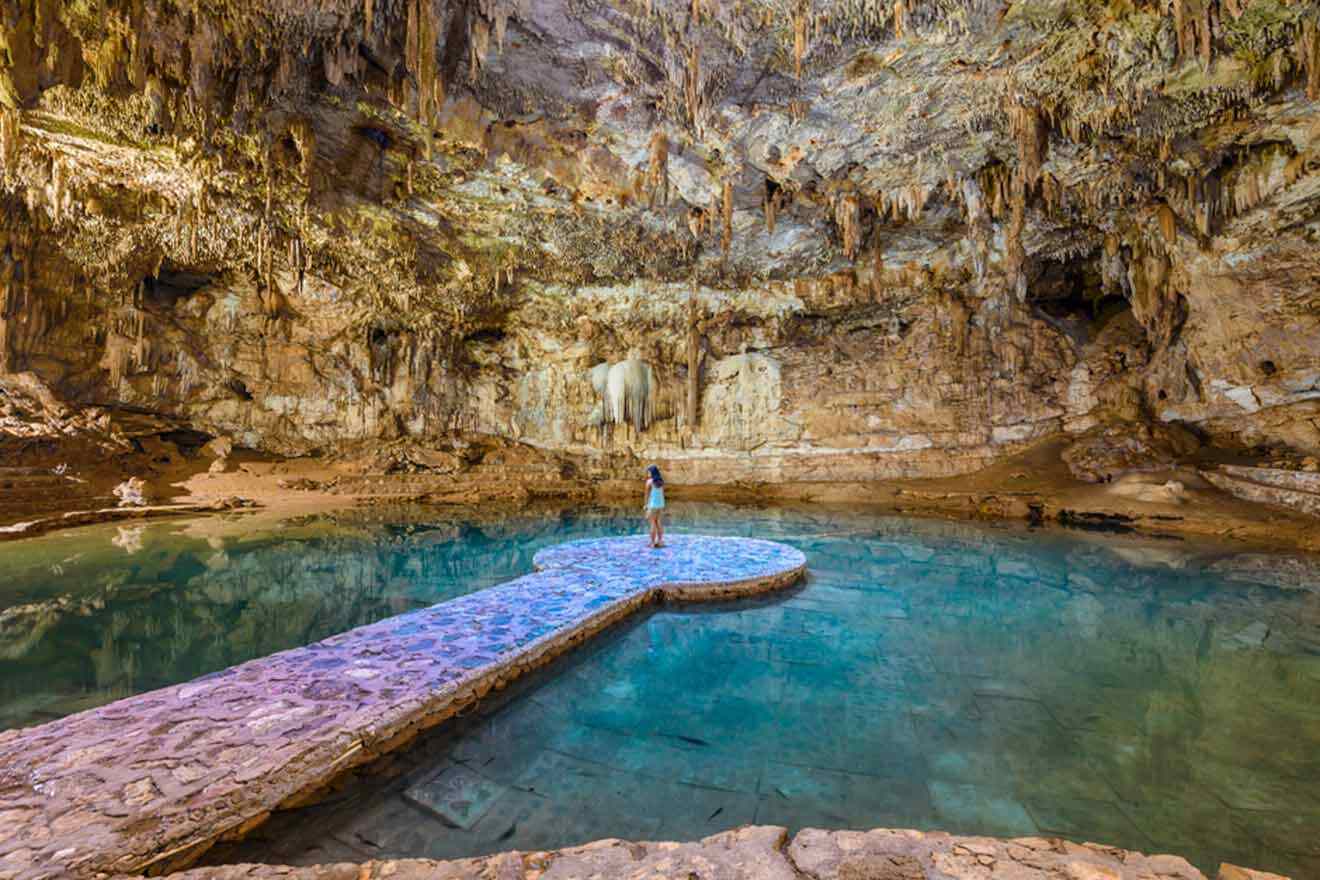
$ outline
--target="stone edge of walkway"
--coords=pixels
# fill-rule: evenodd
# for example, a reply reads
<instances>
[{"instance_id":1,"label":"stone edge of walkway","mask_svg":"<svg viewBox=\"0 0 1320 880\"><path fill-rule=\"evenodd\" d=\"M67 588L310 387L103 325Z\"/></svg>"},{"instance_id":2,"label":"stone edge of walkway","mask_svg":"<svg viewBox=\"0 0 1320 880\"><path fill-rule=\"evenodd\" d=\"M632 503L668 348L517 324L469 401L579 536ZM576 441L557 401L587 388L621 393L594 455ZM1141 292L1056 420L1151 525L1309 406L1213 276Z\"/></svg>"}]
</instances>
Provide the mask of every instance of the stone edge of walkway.
<instances>
[{"instance_id":1,"label":"stone edge of walkway","mask_svg":"<svg viewBox=\"0 0 1320 880\"><path fill-rule=\"evenodd\" d=\"M460 880L579 880L596 877L615 880L689 880L693 877L716 877L726 880L919 880L925 878L960 880L1206 880L1206 876L1180 856L1149 855L1093 843L1077 843L1059 838L1029 837L1009 839L952 835L944 832L891 829L860 831L805 829L790 838L785 827L751 825L729 830L692 842L635 842L607 839L554 851L513 852L449 861L406 859L294 867L262 864L236 864L193 869L173 876L173 880ZM1216 880L1290 880L1285 876L1222 864Z\"/></svg>"},{"instance_id":2,"label":"stone edge of walkway","mask_svg":"<svg viewBox=\"0 0 1320 880\"><path fill-rule=\"evenodd\" d=\"M192 829L168 829L152 837L155 846L125 847L129 852L104 852L66 864L5 865L8 855L0 853L0 878L42 878L171 872L188 866L218 841L239 838L261 824L275 810L293 808L309 802L342 774L407 744L420 733L452 717L497 688L546 663L656 600L703 601L754 595L784 588L802 579L807 567L803 553L786 545L759 539L719 538L725 540L771 545L782 559L764 574L731 580L682 581L638 583L636 589L610 601L589 614L522 645L493 662L471 670L426 695L391 706L358 729L337 731L338 738L311 744L306 751L292 756L280 771L291 769L289 778L272 787L270 802L244 809L240 815L216 819ZM489 589L500 589L548 571L572 571L576 564L552 559L538 552L535 572ZM331 642L399 618L389 618L326 639ZM183 688L247 665L242 664L170 688ZM10 744L44 725L0 736ZM632 539L606 538L571 542L567 544L595 544ZM313 645L278 653L285 655L312 650ZM5 812L6 800L0 796L0 813ZM675 536L706 540L709 536ZM337 748L340 754L322 754ZM247 662L261 663L270 657Z\"/></svg>"}]
</instances>

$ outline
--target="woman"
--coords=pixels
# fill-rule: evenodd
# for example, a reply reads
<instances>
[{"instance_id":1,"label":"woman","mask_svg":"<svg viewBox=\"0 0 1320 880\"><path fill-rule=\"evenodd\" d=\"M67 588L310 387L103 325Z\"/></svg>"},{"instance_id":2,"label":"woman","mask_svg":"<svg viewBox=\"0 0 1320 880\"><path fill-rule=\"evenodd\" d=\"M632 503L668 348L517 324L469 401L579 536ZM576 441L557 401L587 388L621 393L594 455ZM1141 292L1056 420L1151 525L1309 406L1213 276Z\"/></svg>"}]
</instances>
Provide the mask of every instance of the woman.
<instances>
[{"instance_id":1,"label":"woman","mask_svg":"<svg viewBox=\"0 0 1320 880\"><path fill-rule=\"evenodd\" d=\"M664 493L664 481L657 466L652 465L648 467L648 474L644 499L644 513L650 524L650 543L653 548L663 547L663 532L662 515L665 504Z\"/></svg>"}]
</instances>

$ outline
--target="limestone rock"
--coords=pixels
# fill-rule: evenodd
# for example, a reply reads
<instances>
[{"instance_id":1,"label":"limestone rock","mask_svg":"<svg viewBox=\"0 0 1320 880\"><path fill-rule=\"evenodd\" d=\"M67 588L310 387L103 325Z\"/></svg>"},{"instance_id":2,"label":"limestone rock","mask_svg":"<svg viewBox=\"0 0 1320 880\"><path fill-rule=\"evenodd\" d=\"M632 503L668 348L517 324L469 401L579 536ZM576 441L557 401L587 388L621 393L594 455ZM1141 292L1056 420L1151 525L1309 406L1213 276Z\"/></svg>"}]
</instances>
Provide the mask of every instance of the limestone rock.
<instances>
[{"instance_id":1,"label":"limestone rock","mask_svg":"<svg viewBox=\"0 0 1320 880\"><path fill-rule=\"evenodd\" d=\"M1073 441L1062 456L1074 476L1090 482L1104 482L1135 472L1166 470L1177 466L1183 458L1196 450L1201 445L1195 436L1176 426L1139 423L1110 423L1092 428Z\"/></svg>"},{"instance_id":2,"label":"limestone rock","mask_svg":"<svg viewBox=\"0 0 1320 880\"><path fill-rule=\"evenodd\" d=\"M1069 463L1081 480L1164 466L1185 455L1179 424L1213 447L1320 456L1320 138L1313 0L1200 19L1083 4L1062 19L1024 4L814 4L810 17L785 2L718 16L682 0L478 4L283 4L275 15L262 2L86 4L41 1L13 11L0 99L0 449L81 438L121 452L134 446L116 422L132 415L216 437L206 455L227 460L236 446L262 454L363 458L362 471L451 473L472 463L450 445L459 438L500 438L611 471L639 458L661 461L679 482L854 481L967 474L1063 431L1079 440ZM417 456L361 452L408 444Z\"/></svg>"},{"instance_id":3,"label":"limestone rock","mask_svg":"<svg viewBox=\"0 0 1320 880\"><path fill-rule=\"evenodd\" d=\"M432 880L579 880L602 877L616 880L946 880L1207 880L1204 875L1178 856L1145 855L1104 846L1041 838L995 839L906 830L836 831L805 829L788 841L785 828L747 826L690 843L636 843L610 839L550 852L516 852L452 861L405 860L301 867L241 865L200 868L173 874L180 880L356 880L361 877ZM1288 880L1277 875L1222 865L1217 880Z\"/></svg>"},{"instance_id":4,"label":"limestone rock","mask_svg":"<svg viewBox=\"0 0 1320 880\"><path fill-rule=\"evenodd\" d=\"M145 483L141 478L131 477L114 488L113 493L118 500L118 506L123 507L145 506L150 503Z\"/></svg>"},{"instance_id":5,"label":"limestone rock","mask_svg":"<svg viewBox=\"0 0 1320 880\"><path fill-rule=\"evenodd\" d=\"M212 439L202 446L202 452L206 455L215 459L227 459L232 455L234 448L234 444L231 438L223 436L219 436Z\"/></svg>"},{"instance_id":6,"label":"limestone rock","mask_svg":"<svg viewBox=\"0 0 1320 880\"><path fill-rule=\"evenodd\" d=\"M1274 873L1243 868L1226 863L1222 863L1219 868L1216 880L1288 880L1288 878Z\"/></svg>"}]
</instances>

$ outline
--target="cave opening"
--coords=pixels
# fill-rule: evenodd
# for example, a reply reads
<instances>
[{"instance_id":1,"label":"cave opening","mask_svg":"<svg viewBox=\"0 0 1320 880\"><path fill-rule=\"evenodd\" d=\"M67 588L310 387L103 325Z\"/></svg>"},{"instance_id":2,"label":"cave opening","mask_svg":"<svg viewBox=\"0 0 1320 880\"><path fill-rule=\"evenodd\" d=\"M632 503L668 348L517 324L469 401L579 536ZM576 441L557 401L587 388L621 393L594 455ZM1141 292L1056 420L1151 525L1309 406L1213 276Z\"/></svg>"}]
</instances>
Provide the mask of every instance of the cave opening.
<instances>
[{"instance_id":1,"label":"cave opening","mask_svg":"<svg viewBox=\"0 0 1320 880\"><path fill-rule=\"evenodd\" d=\"M143 290L144 306L166 311L173 310L178 302L188 298L215 282L215 276L182 267L166 259L155 273L143 279Z\"/></svg>"},{"instance_id":2,"label":"cave opening","mask_svg":"<svg viewBox=\"0 0 1320 880\"><path fill-rule=\"evenodd\" d=\"M379 385L387 386L393 383L396 355L403 347L403 328L381 324L373 324L367 331L367 344L371 379Z\"/></svg>"},{"instance_id":3,"label":"cave opening","mask_svg":"<svg viewBox=\"0 0 1320 880\"><path fill-rule=\"evenodd\" d=\"M503 329L496 327L484 327L473 331L464 337L464 343L483 344L497 344L505 339L506 334Z\"/></svg>"},{"instance_id":4,"label":"cave opening","mask_svg":"<svg viewBox=\"0 0 1320 880\"><path fill-rule=\"evenodd\" d=\"M159 435L160 439L177 447L185 457L192 457L207 443L214 439L214 435L191 428L178 428L163 432Z\"/></svg>"},{"instance_id":5,"label":"cave opening","mask_svg":"<svg viewBox=\"0 0 1320 880\"><path fill-rule=\"evenodd\" d=\"M1030 286L1029 300L1042 315L1054 322L1065 326L1073 333L1085 339L1093 338L1116 316L1130 309L1130 303L1120 294L1106 291L1097 251L1075 259L1045 260L1038 265L1038 274Z\"/></svg>"},{"instance_id":6,"label":"cave opening","mask_svg":"<svg viewBox=\"0 0 1320 880\"><path fill-rule=\"evenodd\" d=\"M252 401L254 396L243 381L238 378L232 378L226 383L228 388L240 399L244 401Z\"/></svg>"}]
</instances>

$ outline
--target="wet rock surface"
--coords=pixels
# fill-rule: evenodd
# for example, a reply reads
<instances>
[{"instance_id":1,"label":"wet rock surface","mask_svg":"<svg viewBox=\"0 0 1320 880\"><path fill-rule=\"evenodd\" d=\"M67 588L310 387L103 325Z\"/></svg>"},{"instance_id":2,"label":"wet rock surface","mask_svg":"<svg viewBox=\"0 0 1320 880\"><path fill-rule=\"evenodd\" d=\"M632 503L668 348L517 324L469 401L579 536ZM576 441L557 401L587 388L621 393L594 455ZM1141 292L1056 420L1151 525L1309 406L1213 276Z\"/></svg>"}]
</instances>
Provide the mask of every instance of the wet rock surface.
<instances>
[{"instance_id":1,"label":"wet rock surface","mask_svg":"<svg viewBox=\"0 0 1320 880\"><path fill-rule=\"evenodd\" d=\"M197 869L173 875L183 880L342 880L374 880L387 877L432 880L580 880L591 877L624 880L931 880L1207 880L1206 876L1178 856L1144 854L1090 844L1078 844L1059 839L960 837L938 832L878 829L869 832L804 830L790 840L784 827L747 826L690 843L650 843L604 840L583 846L548 852L516 852L456 861L401 860L295 868L260 865L238 865ZM1216 880L1287 880L1277 875L1222 865Z\"/></svg>"}]
</instances>

